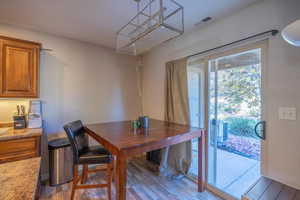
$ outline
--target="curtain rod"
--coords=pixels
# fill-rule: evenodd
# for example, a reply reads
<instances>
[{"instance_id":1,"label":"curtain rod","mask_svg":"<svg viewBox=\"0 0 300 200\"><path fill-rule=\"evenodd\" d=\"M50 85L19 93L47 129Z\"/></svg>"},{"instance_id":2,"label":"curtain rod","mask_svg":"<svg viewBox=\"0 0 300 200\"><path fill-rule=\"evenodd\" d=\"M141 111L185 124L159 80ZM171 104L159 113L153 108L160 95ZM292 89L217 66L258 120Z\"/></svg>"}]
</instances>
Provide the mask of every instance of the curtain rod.
<instances>
[{"instance_id":1,"label":"curtain rod","mask_svg":"<svg viewBox=\"0 0 300 200\"><path fill-rule=\"evenodd\" d=\"M188 56L186 57L189 58L195 56L196 56L212 51L223 48L229 46L233 45L234 44L239 43L243 41L258 37L259 36L265 35L271 33L272 36L278 35L279 31L274 29L275 30L271 30L264 32L260 33L247 37L243 39L238 40L227 44L223 45L210 49L199 52Z\"/></svg>"}]
</instances>

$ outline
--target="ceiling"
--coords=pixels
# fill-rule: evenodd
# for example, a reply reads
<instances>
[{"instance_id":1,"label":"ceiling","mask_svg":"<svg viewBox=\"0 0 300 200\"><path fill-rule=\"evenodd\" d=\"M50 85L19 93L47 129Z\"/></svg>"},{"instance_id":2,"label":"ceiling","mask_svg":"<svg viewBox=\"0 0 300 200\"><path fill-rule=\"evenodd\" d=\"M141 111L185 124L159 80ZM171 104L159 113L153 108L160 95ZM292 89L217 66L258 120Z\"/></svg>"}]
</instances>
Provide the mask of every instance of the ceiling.
<instances>
[{"instance_id":1,"label":"ceiling","mask_svg":"<svg viewBox=\"0 0 300 200\"><path fill-rule=\"evenodd\" d=\"M101 45L110 48L115 48L116 32L136 14L136 3L132 0L0 0L0 23L16 25L31 29L48 33ZM197 28L196 24L206 17L209 16L216 20L221 18L249 5L258 0L177 0L177 2L184 6L185 18L185 28L186 32L191 30Z\"/></svg>"}]
</instances>

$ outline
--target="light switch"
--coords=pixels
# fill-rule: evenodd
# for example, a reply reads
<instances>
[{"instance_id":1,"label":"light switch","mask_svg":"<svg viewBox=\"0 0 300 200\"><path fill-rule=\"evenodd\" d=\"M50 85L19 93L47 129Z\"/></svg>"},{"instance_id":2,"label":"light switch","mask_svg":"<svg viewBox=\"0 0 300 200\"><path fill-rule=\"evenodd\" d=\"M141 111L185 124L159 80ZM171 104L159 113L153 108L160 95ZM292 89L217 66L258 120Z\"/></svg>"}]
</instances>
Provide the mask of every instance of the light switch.
<instances>
[{"instance_id":1,"label":"light switch","mask_svg":"<svg viewBox=\"0 0 300 200\"><path fill-rule=\"evenodd\" d=\"M279 119L282 120L296 120L297 118L297 113L296 108L292 107L280 107L279 110Z\"/></svg>"}]
</instances>

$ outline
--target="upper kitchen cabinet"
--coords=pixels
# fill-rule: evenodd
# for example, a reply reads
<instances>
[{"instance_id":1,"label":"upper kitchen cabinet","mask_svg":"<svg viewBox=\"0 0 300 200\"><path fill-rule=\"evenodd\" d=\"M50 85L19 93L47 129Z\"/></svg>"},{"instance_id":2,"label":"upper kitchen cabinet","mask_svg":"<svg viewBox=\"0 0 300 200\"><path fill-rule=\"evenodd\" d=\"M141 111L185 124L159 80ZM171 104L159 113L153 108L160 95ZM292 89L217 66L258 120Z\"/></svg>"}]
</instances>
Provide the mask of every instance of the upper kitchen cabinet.
<instances>
[{"instance_id":1,"label":"upper kitchen cabinet","mask_svg":"<svg viewBox=\"0 0 300 200\"><path fill-rule=\"evenodd\" d=\"M0 44L1 48L0 53L1 60L0 67L0 97L4 97L6 98L10 97L15 98L37 98L39 95L39 61L41 44L37 43L0 36Z\"/></svg>"}]
</instances>

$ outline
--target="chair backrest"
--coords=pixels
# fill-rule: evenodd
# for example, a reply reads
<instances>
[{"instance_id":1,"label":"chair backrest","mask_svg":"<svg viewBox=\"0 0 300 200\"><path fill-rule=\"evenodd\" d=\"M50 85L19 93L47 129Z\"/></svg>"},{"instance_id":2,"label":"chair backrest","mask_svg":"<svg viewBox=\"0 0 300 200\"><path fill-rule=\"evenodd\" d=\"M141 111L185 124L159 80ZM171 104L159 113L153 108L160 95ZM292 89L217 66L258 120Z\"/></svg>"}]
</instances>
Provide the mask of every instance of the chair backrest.
<instances>
[{"instance_id":1,"label":"chair backrest","mask_svg":"<svg viewBox=\"0 0 300 200\"><path fill-rule=\"evenodd\" d=\"M79 157L82 151L83 153L88 147L88 137L86 133L85 132L84 127L81 121L80 120L76 120L78 121L71 122L65 125L64 128L65 131L68 137L73 151L74 163L74 164L78 164L79 160Z\"/></svg>"}]
</instances>

